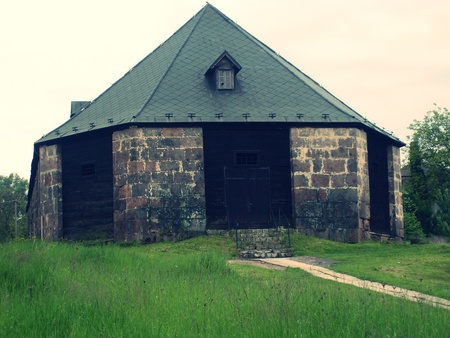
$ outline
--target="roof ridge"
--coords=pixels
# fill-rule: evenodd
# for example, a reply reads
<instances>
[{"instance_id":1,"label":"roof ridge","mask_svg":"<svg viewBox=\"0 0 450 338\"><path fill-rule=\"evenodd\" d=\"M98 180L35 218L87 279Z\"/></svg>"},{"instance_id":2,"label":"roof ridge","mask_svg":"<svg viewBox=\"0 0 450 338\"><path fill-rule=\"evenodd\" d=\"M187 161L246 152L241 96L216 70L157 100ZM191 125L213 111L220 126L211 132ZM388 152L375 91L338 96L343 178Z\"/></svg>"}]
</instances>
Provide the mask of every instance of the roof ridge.
<instances>
[{"instance_id":1,"label":"roof ridge","mask_svg":"<svg viewBox=\"0 0 450 338\"><path fill-rule=\"evenodd\" d=\"M131 122L139 116L144 110L147 105L151 100L156 93L160 86L163 80L166 76L170 70L181 52L197 26L201 18L204 14L206 9L209 4L207 3L202 9L202 10L195 15L191 20L189 20L181 27L170 37L172 37L184 27L192 20L198 15L197 21L193 27L183 43L176 53L173 59L170 63L166 70L157 83L154 89L148 98L140 109L136 115L132 116L129 122ZM170 39L170 38L165 41Z\"/></svg>"}]
</instances>

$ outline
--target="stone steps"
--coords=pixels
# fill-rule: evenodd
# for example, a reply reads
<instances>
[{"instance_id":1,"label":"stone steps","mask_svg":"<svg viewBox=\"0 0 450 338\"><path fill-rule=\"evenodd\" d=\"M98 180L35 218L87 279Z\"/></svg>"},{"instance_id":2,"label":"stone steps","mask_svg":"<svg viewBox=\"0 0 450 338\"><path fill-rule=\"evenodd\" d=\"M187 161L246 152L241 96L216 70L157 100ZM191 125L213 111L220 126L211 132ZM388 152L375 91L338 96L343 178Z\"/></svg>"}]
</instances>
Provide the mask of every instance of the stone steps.
<instances>
[{"instance_id":1,"label":"stone steps","mask_svg":"<svg viewBox=\"0 0 450 338\"><path fill-rule=\"evenodd\" d=\"M236 241L237 236L238 257L247 259L256 258L272 258L289 257L293 256L293 252L292 248L288 248L289 244L285 236L287 229L243 229L227 231L222 233L232 238Z\"/></svg>"},{"instance_id":2,"label":"stone steps","mask_svg":"<svg viewBox=\"0 0 450 338\"><path fill-rule=\"evenodd\" d=\"M292 257L293 255L293 249L291 248L278 248L280 249L260 250L240 250L239 253L239 257L242 258L246 259L261 258L279 258Z\"/></svg>"}]
</instances>

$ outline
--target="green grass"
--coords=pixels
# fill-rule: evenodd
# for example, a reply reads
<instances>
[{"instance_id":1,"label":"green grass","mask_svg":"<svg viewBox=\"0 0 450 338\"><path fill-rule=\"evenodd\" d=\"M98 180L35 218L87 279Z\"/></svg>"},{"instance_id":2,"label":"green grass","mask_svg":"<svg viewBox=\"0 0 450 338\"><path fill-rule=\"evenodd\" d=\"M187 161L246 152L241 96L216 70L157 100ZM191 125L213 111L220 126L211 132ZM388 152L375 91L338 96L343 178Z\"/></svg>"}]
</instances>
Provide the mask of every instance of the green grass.
<instances>
[{"instance_id":1,"label":"green grass","mask_svg":"<svg viewBox=\"0 0 450 338\"><path fill-rule=\"evenodd\" d=\"M318 257L331 258L337 262L329 268L336 271L349 274L363 279L375 281L425 293L450 300L450 244L430 244L414 245L390 242L385 243L375 242L368 242L356 244L345 244L296 234L291 237L295 255L309 255Z\"/></svg>"},{"instance_id":2,"label":"green grass","mask_svg":"<svg viewBox=\"0 0 450 338\"><path fill-rule=\"evenodd\" d=\"M233 242L219 237L203 237L177 243L125 247L117 245L87 247L82 245L58 243L13 242L0 245L0 336L13 337L312 337L449 337L450 311L412 302L317 278L297 269L274 271L249 266L227 265L225 261L233 256Z\"/></svg>"}]
</instances>

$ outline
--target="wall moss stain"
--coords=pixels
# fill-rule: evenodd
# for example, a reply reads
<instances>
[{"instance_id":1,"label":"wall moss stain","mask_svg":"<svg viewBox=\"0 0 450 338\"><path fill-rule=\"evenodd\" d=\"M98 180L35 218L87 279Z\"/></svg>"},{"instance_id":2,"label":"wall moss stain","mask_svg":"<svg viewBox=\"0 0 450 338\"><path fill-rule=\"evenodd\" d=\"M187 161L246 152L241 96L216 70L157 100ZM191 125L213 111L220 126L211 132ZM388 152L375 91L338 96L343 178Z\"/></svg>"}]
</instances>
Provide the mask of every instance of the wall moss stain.
<instances>
[{"instance_id":1,"label":"wall moss stain","mask_svg":"<svg viewBox=\"0 0 450 338\"><path fill-rule=\"evenodd\" d=\"M291 133L291 154L295 212L294 218L299 231L335 240L358 241L365 237L363 225L367 223L366 219L368 212L368 183L366 132L357 129L335 128L316 128L298 129L292 128ZM343 231L344 228L349 229L354 227L354 231ZM310 161L313 166L301 165Z\"/></svg>"},{"instance_id":2,"label":"wall moss stain","mask_svg":"<svg viewBox=\"0 0 450 338\"><path fill-rule=\"evenodd\" d=\"M30 236L50 240L58 240L62 235L62 180L61 145L51 145L45 146L43 145L39 147L39 161L30 209L34 211L29 213L28 226Z\"/></svg>"},{"instance_id":3,"label":"wall moss stain","mask_svg":"<svg viewBox=\"0 0 450 338\"><path fill-rule=\"evenodd\" d=\"M114 177L114 185L123 184L128 188L121 187L113 198L123 199L126 208L115 211L115 218L116 240L135 240L152 241L161 239L160 232L164 232L164 238L170 237L177 238L184 236L181 232L186 232L186 237L189 230L205 231L205 212L202 129L198 128L131 128L126 130L114 132L113 140L120 140L121 144L116 148L131 155L128 158L121 153L113 154L115 166ZM125 178L120 172L126 167ZM143 220L142 214L146 215Z\"/></svg>"}]
</instances>

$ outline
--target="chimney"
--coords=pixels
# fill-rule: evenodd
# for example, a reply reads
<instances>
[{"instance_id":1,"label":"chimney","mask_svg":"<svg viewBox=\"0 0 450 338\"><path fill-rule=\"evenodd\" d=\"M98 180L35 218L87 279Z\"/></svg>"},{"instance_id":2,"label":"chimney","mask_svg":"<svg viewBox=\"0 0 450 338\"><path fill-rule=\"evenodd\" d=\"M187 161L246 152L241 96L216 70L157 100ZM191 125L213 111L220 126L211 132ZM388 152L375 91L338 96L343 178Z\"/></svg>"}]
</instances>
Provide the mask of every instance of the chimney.
<instances>
[{"instance_id":1,"label":"chimney","mask_svg":"<svg viewBox=\"0 0 450 338\"><path fill-rule=\"evenodd\" d=\"M71 104L71 109L70 118L74 117L87 107L90 103L90 101L72 101Z\"/></svg>"}]
</instances>

